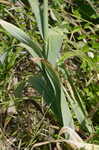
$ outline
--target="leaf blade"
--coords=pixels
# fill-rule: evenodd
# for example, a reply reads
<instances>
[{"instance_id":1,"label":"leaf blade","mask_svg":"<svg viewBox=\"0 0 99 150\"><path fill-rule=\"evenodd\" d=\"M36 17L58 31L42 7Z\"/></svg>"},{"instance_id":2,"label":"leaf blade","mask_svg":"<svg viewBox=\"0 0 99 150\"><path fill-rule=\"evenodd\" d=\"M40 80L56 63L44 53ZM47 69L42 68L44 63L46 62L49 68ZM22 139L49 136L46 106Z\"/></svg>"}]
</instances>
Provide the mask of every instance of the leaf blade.
<instances>
[{"instance_id":1,"label":"leaf blade","mask_svg":"<svg viewBox=\"0 0 99 150\"><path fill-rule=\"evenodd\" d=\"M37 0L28 0L30 5L32 9L32 11L35 15L35 16L39 30L42 37L43 38L44 38L43 27L42 13L40 7L39 1Z\"/></svg>"},{"instance_id":2,"label":"leaf blade","mask_svg":"<svg viewBox=\"0 0 99 150\"><path fill-rule=\"evenodd\" d=\"M39 47L38 43L32 41L30 37L24 32L20 29L14 25L12 25L12 24L5 21L1 19L0 18L0 23L3 28L10 33L10 34L21 42L27 45L32 48L39 57L42 57L42 50L40 46Z\"/></svg>"},{"instance_id":3,"label":"leaf blade","mask_svg":"<svg viewBox=\"0 0 99 150\"><path fill-rule=\"evenodd\" d=\"M55 66L58 58L60 55L60 51L62 44L63 40L63 36L62 32L58 31L60 30L56 31L54 29L50 29L49 31L48 40L48 58L49 62Z\"/></svg>"}]
</instances>

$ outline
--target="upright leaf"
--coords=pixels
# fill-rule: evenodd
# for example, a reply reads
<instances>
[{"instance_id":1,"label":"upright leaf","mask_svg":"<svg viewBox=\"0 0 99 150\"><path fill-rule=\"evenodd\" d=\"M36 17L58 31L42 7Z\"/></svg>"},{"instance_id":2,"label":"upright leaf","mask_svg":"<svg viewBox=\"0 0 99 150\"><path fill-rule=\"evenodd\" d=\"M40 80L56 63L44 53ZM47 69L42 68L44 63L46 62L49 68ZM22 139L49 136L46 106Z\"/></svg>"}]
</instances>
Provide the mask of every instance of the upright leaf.
<instances>
[{"instance_id":1,"label":"upright leaf","mask_svg":"<svg viewBox=\"0 0 99 150\"><path fill-rule=\"evenodd\" d=\"M32 9L32 10L35 15L35 16L39 30L42 37L42 39L44 35L43 34L43 26L42 13L40 7L39 1L37 0L28 0Z\"/></svg>"},{"instance_id":2,"label":"upright leaf","mask_svg":"<svg viewBox=\"0 0 99 150\"><path fill-rule=\"evenodd\" d=\"M62 120L63 127L64 126L69 126L73 128L74 128L74 126L72 116L70 111L69 108L68 104L67 104L63 89L59 78L57 73L53 68L47 61L43 61L43 63L45 66L46 72L48 76L48 80L51 82L55 96L54 102L55 102L53 107L55 112L56 112L58 119L59 117L61 121Z\"/></svg>"},{"instance_id":3,"label":"upright leaf","mask_svg":"<svg viewBox=\"0 0 99 150\"><path fill-rule=\"evenodd\" d=\"M62 45L63 39L63 35L61 31L55 31L54 29L50 29L49 31L48 38L48 58L49 62L55 66L56 64L56 62L58 58L60 55L60 50Z\"/></svg>"},{"instance_id":4,"label":"upright leaf","mask_svg":"<svg viewBox=\"0 0 99 150\"><path fill-rule=\"evenodd\" d=\"M60 97L61 103L62 114L63 126L66 127L66 126L69 127L74 128L74 124L72 114L69 108L68 101L67 103L66 98L64 92L62 84L61 86L61 99Z\"/></svg>"},{"instance_id":5,"label":"upright leaf","mask_svg":"<svg viewBox=\"0 0 99 150\"><path fill-rule=\"evenodd\" d=\"M48 0L43 0L43 6L44 4L43 11L43 22L44 36L44 40L47 41L48 37Z\"/></svg>"}]
</instances>

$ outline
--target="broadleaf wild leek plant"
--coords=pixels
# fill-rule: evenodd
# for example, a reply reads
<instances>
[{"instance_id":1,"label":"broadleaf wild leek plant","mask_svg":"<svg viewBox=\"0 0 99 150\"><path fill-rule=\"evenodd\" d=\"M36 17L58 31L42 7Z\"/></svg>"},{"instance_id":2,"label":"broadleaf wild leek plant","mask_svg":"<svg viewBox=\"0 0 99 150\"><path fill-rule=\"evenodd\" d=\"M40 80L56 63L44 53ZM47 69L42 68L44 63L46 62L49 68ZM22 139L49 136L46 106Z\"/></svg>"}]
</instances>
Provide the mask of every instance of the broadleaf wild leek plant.
<instances>
[{"instance_id":1,"label":"broadleaf wild leek plant","mask_svg":"<svg viewBox=\"0 0 99 150\"><path fill-rule=\"evenodd\" d=\"M63 127L64 126L75 128L74 125L73 117L70 109L70 105L76 116L76 117L80 124L83 124L87 128L89 132L92 132L92 128L88 121L86 113L85 108L83 108L83 104L75 98L72 91L71 92L71 97L68 92L62 84L61 79L60 81L59 75L56 69L57 59L58 56L62 45L63 39L64 38L63 33L58 27L56 28L49 27L48 20L48 0L43 0L42 5L40 4L39 0L28 0L36 19L39 31L40 34L43 42L43 46L40 46L37 42L32 40L29 36L20 29L14 25L11 24L3 20L0 20L0 22L1 26L5 29L13 36L21 42L20 46L26 48L33 58L38 58L39 62L37 62L39 66L41 71L41 75L36 75L29 77L28 82L31 86L39 92L50 107L54 113L57 119Z\"/></svg>"}]
</instances>

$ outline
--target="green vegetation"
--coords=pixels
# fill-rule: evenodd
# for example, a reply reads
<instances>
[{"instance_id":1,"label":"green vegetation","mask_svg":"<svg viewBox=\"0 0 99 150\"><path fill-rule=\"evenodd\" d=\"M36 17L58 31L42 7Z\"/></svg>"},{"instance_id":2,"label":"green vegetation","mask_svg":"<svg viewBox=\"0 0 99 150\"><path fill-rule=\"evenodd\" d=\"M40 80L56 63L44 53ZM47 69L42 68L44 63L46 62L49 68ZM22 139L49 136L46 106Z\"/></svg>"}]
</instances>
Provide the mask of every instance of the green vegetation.
<instances>
[{"instance_id":1,"label":"green vegetation","mask_svg":"<svg viewBox=\"0 0 99 150\"><path fill-rule=\"evenodd\" d=\"M25 150L40 149L44 150L57 149L83 149L88 150L92 149L92 144L99 144L99 69L99 2L96 0L75 0L71 1L63 0L12 0L2 0L0 3L0 109L0 149L5 150L13 149L20 150ZM98 150L99 147L94 145L94 149ZM82 145L86 142L91 143L88 145ZM79 135L79 136L73 131L75 130ZM70 137L67 137L69 133ZM73 141L72 145L70 141Z\"/></svg>"}]
</instances>

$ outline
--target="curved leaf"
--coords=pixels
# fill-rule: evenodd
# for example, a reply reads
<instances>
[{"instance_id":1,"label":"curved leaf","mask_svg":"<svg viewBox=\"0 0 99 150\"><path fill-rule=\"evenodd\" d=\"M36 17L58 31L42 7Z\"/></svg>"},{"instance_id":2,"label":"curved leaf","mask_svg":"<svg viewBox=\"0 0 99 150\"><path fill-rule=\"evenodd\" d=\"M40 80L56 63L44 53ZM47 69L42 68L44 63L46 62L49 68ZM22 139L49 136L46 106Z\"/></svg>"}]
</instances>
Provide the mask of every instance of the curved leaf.
<instances>
[{"instance_id":1,"label":"curved leaf","mask_svg":"<svg viewBox=\"0 0 99 150\"><path fill-rule=\"evenodd\" d=\"M24 32L20 29L14 25L11 24L5 21L0 19L0 23L4 29L5 29L13 36L21 42L27 45L33 49L36 54L40 57L44 57L42 55L42 50L40 46L35 42L33 42L29 36Z\"/></svg>"}]
</instances>

